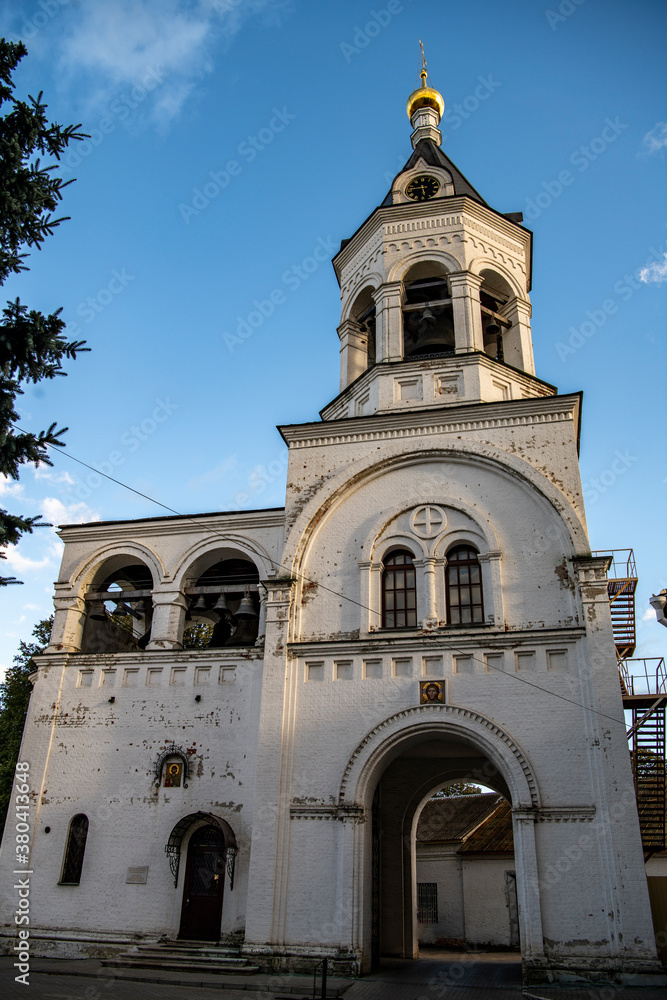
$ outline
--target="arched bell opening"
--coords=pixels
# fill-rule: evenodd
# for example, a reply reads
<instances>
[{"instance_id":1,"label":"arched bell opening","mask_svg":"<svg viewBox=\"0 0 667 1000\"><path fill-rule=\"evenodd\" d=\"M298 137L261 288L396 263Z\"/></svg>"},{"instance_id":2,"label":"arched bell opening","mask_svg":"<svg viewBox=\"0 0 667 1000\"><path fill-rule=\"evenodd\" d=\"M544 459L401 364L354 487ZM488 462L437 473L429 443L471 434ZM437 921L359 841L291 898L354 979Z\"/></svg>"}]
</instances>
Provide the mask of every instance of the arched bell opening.
<instances>
[{"instance_id":1,"label":"arched bell opening","mask_svg":"<svg viewBox=\"0 0 667 1000\"><path fill-rule=\"evenodd\" d=\"M508 307L515 294L506 280L495 271L485 270L480 273L483 280L480 290L480 301L484 347L484 352L495 360L505 362L506 336L513 325L507 317Z\"/></svg>"},{"instance_id":2,"label":"arched bell opening","mask_svg":"<svg viewBox=\"0 0 667 1000\"><path fill-rule=\"evenodd\" d=\"M373 768L375 785L367 786L372 802L366 833L365 956L365 968L378 968L383 958L418 958L420 936L424 943L465 949L469 946L514 950L520 946L520 920L530 919L532 914L520 913L518 901L529 876L522 871L523 854L514 855L511 802L513 794L503 773L473 738L450 731L438 733L427 726L393 745ZM475 804L432 806L433 796L448 785L475 784L486 786L484 799L475 798ZM446 814L440 826L432 818L439 811ZM493 872L485 897L485 871ZM481 830L478 839L469 842L475 828ZM425 824L431 814L430 830ZM451 829L458 816L456 832Z\"/></svg>"},{"instance_id":3,"label":"arched bell opening","mask_svg":"<svg viewBox=\"0 0 667 1000\"><path fill-rule=\"evenodd\" d=\"M256 565L249 560L241 558L223 558L211 565L198 575L194 584L185 589L189 604L185 617L183 649L233 647L254 645L258 636L260 606L259 591L259 575Z\"/></svg>"},{"instance_id":4,"label":"arched bell opening","mask_svg":"<svg viewBox=\"0 0 667 1000\"><path fill-rule=\"evenodd\" d=\"M373 295L373 289L369 286L358 295L350 311L350 318L358 328L362 341L365 341L366 367L373 365L376 360L376 307Z\"/></svg>"},{"instance_id":5,"label":"arched bell opening","mask_svg":"<svg viewBox=\"0 0 667 1000\"><path fill-rule=\"evenodd\" d=\"M414 265L403 278L404 291L402 308L403 326L403 359L452 354L455 352L454 320L451 290L444 267L436 262L425 262Z\"/></svg>"},{"instance_id":6,"label":"arched bell opening","mask_svg":"<svg viewBox=\"0 0 667 1000\"><path fill-rule=\"evenodd\" d=\"M81 651L89 653L135 651L145 649L150 639L153 614L153 580L151 572L144 563L126 561L121 557L116 557L97 572L85 596L86 618L83 633Z\"/></svg>"}]
</instances>

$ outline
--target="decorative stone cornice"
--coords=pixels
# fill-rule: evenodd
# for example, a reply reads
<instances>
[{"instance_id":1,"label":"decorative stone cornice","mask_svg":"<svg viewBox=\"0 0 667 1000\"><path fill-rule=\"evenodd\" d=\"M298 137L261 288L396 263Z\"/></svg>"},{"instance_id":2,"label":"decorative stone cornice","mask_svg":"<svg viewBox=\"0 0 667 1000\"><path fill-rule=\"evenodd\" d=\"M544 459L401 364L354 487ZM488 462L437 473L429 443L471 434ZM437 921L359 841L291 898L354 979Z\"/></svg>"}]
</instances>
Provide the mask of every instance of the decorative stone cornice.
<instances>
[{"instance_id":1,"label":"decorative stone cornice","mask_svg":"<svg viewBox=\"0 0 667 1000\"><path fill-rule=\"evenodd\" d=\"M522 821L566 823L581 822L592 822L596 815L596 806L555 806L553 807L543 807L536 809L526 809L518 808L512 810L513 816Z\"/></svg>"},{"instance_id":2,"label":"decorative stone cornice","mask_svg":"<svg viewBox=\"0 0 667 1000\"><path fill-rule=\"evenodd\" d=\"M344 822L350 822L361 823L365 822L365 813L362 807L354 803L341 803L334 805L307 805L298 803L290 805L290 818L305 820L336 820Z\"/></svg>"},{"instance_id":3,"label":"decorative stone cornice","mask_svg":"<svg viewBox=\"0 0 667 1000\"><path fill-rule=\"evenodd\" d=\"M319 423L280 426L279 430L291 448L317 447L417 437L422 435L449 434L560 422L570 422L578 419L579 396L550 396L490 403L471 404L463 407L434 408L377 414L367 417L346 418Z\"/></svg>"}]
</instances>

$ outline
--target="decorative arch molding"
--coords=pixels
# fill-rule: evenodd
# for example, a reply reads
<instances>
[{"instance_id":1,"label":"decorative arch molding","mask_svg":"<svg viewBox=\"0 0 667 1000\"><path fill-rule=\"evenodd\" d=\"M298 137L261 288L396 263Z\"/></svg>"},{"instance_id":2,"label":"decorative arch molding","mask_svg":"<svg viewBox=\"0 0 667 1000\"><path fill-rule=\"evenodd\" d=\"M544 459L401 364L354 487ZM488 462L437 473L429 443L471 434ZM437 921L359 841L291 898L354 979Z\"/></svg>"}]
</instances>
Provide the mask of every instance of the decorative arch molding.
<instances>
[{"instance_id":1,"label":"decorative arch molding","mask_svg":"<svg viewBox=\"0 0 667 1000\"><path fill-rule=\"evenodd\" d=\"M499 262L497 258L477 256L473 258L468 264L468 270L472 273L480 277L483 270L489 270L497 272L499 276L505 280L512 290L516 298L522 301L528 301L525 297L525 289L518 280L516 275L509 270L505 264Z\"/></svg>"},{"instance_id":2,"label":"decorative arch molding","mask_svg":"<svg viewBox=\"0 0 667 1000\"><path fill-rule=\"evenodd\" d=\"M395 282L402 282L406 274L415 264L432 262L441 264L448 273L459 272L466 270L466 265L454 255L434 246L425 246L404 255L392 266L386 279L386 283Z\"/></svg>"},{"instance_id":3,"label":"decorative arch molding","mask_svg":"<svg viewBox=\"0 0 667 1000\"><path fill-rule=\"evenodd\" d=\"M341 307L341 322L349 317L349 313L357 298L366 288L370 288L375 292L384 282L384 277L380 274L376 272L370 272L362 274L355 282L354 286L345 291Z\"/></svg>"},{"instance_id":4,"label":"decorative arch molding","mask_svg":"<svg viewBox=\"0 0 667 1000\"><path fill-rule=\"evenodd\" d=\"M369 732L357 746L345 767L339 789L339 806L366 806L371 785L384 758L411 737L428 734L464 738L485 754L501 774L511 792L513 808L536 811L540 808L540 797L537 781L525 755L516 741L491 720L474 711L452 705L422 705L403 710L389 717Z\"/></svg>"},{"instance_id":5,"label":"decorative arch molding","mask_svg":"<svg viewBox=\"0 0 667 1000\"><path fill-rule=\"evenodd\" d=\"M377 547L385 545L381 536L389 527L392 521L419 506L431 506L449 508L456 510L468 517L477 526L480 538L484 540L488 550L499 550L498 536L489 521L482 523L478 513L474 507L455 498L451 499L442 497L434 498L430 495L425 498L421 497L410 504L398 504L382 512L373 523L367 533L363 545L363 551L369 553L372 561L376 556ZM438 551L449 530L445 527L435 541L435 550ZM415 540L420 543L424 551L424 555L428 554L424 546L424 540L414 536Z\"/></svg>"},{"instance_id":6,"label":"decorative arch molding","mask_svg":"<svg viewBox=\"0 0 667 1000\"><path fill-rule=\"evenodd\" d=\"M165 577L165 567L159 556L151 549L139 543L129 541L105 545L103 549L99 549L85 557L84 561L80 564L70 578L70 584L72 589L77 591L79 596L83 596L82 592L103 565L119 557L127 556L128 560L134 559L146 564L152 573L154 588L158 587Z\"/></svg>"},{"instance_id":7,"label":"decorative arch molding","mask_svg":"<svg viewBox=\"0 0 667 1000\"><path fill-rule=\"evenodd\" d=\"M199 811L184 817L175 825L170 834L165 849L169 861L170 869L174 878L174 886L177 887L180 862L181 846L185 836L193 826L212 825L219 829L224 839L225 847L227 872L230 880L230 890L233 888L235 860L238 852L238 845L232 828L226 820L211 813Z\"/></svg>"},{"instance_id":8,"label":"decorative arch molding","mask_svg":"<svg viewBox=\"0 0 667 1000\"><path fill-rule=\"evenodd\" d=\"M389 534L378 543L371 553L371 563L373 564L382 562L386 556L396 549L405 549L411 552L414 559L421 559L426 558L428 554L423 541L416 536L410 535L403 531L398 531Z\"/></svg>"},{"instance_id":9,"label":"decorative arch molding","mask_svg":"<svg viewBox=\"0 0 667 1000\"><path fill-rule=\"evenodd\" d=\"M267 579L275 576L275 561L271 559L266 549L253 539L240 535L228 533L211 536L195 543L184 552L180 553L170 570L169 577L173 586L181 590L185 585L185 579L190 569L196 561L209 554L222 549L233 550L237 557L246 558L255 564L261 578Z\"/></svg>"},{"instance_id":10,"label":"decorative arch molding","mask_svg":"<svg viewBox=\"0 0 667 1000\"><path fill-rule=\"evenodd\" d=\"M285 566L291 566L294 575L300 573L310 547L327 515L347 498L350 492L397 467L440 461L488 466L500 475L517 481L556 513L572 548L572 555L586 555L589 550L589 543L582 523L569 501L544 475L526 462L510 453L481 442L470 443L457 441L456 446L425 449L416 453L412 451L395 453L378 462L363 458L352 463L326 483L316 497L310 500L296 518L287 538L283 559ZM408 447L414 439L407 438Z\"/></svg>"}]
</instances>

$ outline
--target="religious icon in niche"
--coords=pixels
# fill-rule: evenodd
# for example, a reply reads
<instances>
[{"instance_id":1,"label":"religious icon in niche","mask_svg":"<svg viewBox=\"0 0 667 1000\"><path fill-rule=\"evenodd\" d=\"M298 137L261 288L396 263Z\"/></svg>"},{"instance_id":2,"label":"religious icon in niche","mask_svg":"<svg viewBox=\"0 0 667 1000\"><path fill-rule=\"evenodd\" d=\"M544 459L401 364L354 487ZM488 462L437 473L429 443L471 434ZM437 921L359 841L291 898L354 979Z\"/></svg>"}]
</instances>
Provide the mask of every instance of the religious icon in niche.
<instances>
[{"instance_id":1,"label":"religious icon in niche","mask_svg":"<svg viewBox=\"0 0 667 1000\"><path fill-rule=\"evenodd\" d=\"M420 681L420 704L445 704L445 690L444 681Z\"/></svg>"},{"instance_id":2,"label":"religious icon in niche","mask_svg":"<svg viewBox=\"0 0 667 1000\"><path fill-rule=\"evenodd\" d=\"M180 787L182 782L183 772L183 763L179 760L171 760L166 762L164 770L164 787Z\"/></svg>"}]
</instances>

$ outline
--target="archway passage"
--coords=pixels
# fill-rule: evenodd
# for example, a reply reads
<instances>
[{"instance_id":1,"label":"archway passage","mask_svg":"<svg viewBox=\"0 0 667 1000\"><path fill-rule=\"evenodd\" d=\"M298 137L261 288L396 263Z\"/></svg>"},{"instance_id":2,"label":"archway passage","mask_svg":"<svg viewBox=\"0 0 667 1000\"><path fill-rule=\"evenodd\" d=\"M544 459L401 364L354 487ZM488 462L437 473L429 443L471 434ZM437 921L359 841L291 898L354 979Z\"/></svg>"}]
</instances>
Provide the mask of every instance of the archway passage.
<instances>
[{"instance_id":1,"label":"archway passage","mask_svg":"<svg viewBox=\"0 0 667 1000\"><path fill-rule=\"evenodd\" d=\"M224 889L225 863L225 837L217 826L209 825L197 829L190 839L185 873L179 938L190 940L202 940L219 941Z\"/></svg>"},{"instance_id":2,"label":"archway passage","mask_svg":"<svg viewBox=\"0 0 667 1000\"><path fill-rule=\"evenodd\" d=\"M485 796L486 803L460 807L459 811L470 813L463 825L467 834L488 820L487 840L504 831L502 859L509 873L497 906L507 907L507 940L497 942L508 947L517 946L519 921L514 879L521 881L520 859L515 862L512 843L506 839L508 821L511 829L511 794L506 782L490 759L468 738L451 734L436 735L427 729L423 734L414 734L394 747L375 787L369 848L371 857L370 918L372 965L381 968L383 959L419 958L419 938L423 922L417 921L429 903L427 881L431 884L430 903L434 902L433 882L446 882L446 878L418 881L417 834L420 815L436 791L453 782L478 782L493 789L498 795ZM448 945L458 944L462 948L484 946L484 917L480 910L484 902L483 873L476 872L472 881L482 879L482 888L476 901L470 898L467 924L476 939L466 942L464 901L456 898L455 878L439 904L448 911L450 927L458 918L461 932L441 936L460 939L447 941ZM461 858L453 857L453 871L463 863ZM473 852L469 850L465 864L472 865ZM503 869L501 881L507 878ZM459 845L453 845L452 855Z\"/></svg>"}]
</instances>

